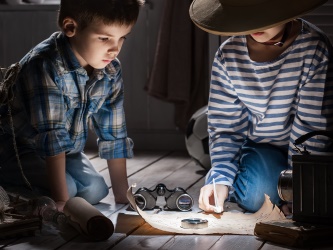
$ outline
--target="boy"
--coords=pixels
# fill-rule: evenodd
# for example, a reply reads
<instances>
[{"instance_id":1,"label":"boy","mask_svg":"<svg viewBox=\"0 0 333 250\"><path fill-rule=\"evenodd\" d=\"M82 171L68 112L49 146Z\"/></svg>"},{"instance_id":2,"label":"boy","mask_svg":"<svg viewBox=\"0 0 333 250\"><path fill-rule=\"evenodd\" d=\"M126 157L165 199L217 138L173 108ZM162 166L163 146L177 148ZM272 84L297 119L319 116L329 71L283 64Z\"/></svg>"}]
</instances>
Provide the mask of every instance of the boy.
<instances>
[{"instance_id":1,"label":"boy","mask_svg":"<svg viewBox=\"0 0 333 250\"><path fill-rule=\"evenodd\" d=\"M7 107L1 107L0 162L0 185L23 185L25 181L40 190L47 190L56 202L59 210L62 210L65 203L69 198L76 196L82 197L92 204L97 203L107 195L109 190L102 176L95 171L93 166L83 152L88 132L88 121L91 120L98 138L99 153L100 157L106 159L111 179L116 203L127 203L126 193L128 186L126 168L126 158L131 158L133 144L131 139L127 137L123 105L123 86L120 62L116 59L126 37L130 32L138 17L139 9L143 4L143 0L62 0L58 17L58 24L62 31L53 34L30 51L20 62L20 70L13 88L14 100L9 104L12 114L19 157L18 161L15 153ZM23 174L19 173L21 165Z\"/></svg>"},{"instance_id":2,"label":"boy","mask_svg":"<svg viewBox=\"0 0 333 250\"><path fill-rule=\"evenodd\" d=\"M299 17L326 2L325 0L304 1L300 0L265 1L251 0L194 0L190 8L190 15L194 23L207 32L231 37L221 45L216 54L212 69L208 113L208 129L210 140L210 151L212 167L207 175L205 186L200 190L199 207L208 212L213 212L213 179L217 184L216 191L220 204L214 204L223 207L224 202L228 197L236 202L247 211L254 212L260 208L264 200L264 194L269 195L272 202L281 205L277 190L277 182L281 171L290 167L295 139L311 131L324 130L333 131L333 69L332 46L326 36L317 28ZM331 151L329 138L317 136L304 143L310 152ZM283 204L282 209L287 216L290 212L287 206Z\"/></svg>"}]
</instances>

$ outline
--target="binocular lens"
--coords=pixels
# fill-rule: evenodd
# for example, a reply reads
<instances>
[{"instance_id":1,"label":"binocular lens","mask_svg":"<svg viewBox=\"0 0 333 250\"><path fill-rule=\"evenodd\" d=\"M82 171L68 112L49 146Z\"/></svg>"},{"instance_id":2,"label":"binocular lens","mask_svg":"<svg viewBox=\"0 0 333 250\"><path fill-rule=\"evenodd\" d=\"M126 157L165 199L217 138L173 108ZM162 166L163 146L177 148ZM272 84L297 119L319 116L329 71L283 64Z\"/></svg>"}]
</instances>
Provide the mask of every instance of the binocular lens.
<instances>
[{"instance_id":1,"label":"binocular lens","mask_svg":"<svg viewBox=\"0 0 333 250\"><path fill-rule=\"evenodd\" d=\"M280 198L284 201L288 202L292 202L293 198L293 194L292 177L292 170L283 170L280 174L278 182L278 193Z\"/></svg>"},{"instance_id":2,"label":"binocular lens","mask_svg":"<svg viewBox=\"0 0 333 250\"><path fill-rule=\"evenodd\" d=\"M142 210L146 207L146 199L140 194L136 194L135 196L134 194L135 201L137 206Z\"/></svg>"},{"instance_id":3,"label":"binocular lens","mask_svg":"<svg viewBox=\"0 0 333 250\"><path fill-rule=\"evenodd\" d=\"M187 194L183 194L179 196L176 202L178 209L182 211L187 211L191 209L193 205L193 201L192 197Z\"/></svg>"}]
</instances>

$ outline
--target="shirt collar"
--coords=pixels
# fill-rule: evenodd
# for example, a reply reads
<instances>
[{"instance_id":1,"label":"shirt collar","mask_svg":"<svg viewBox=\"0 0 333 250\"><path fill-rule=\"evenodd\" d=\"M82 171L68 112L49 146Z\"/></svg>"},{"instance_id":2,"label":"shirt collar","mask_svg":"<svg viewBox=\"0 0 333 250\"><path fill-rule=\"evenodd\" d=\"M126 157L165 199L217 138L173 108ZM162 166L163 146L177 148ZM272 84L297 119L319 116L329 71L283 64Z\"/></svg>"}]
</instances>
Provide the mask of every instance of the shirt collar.
<instances>
[{"instance_id":1,"label":"shirt collar","mask_svg":"<svg viewBox=\"0 0 333 250\"><path fill-rule=\"evenodd\" d=\"M56 48L59 52L59 56L57 60L57 64L60 68L60 71L64 73L68 73L73 71L77 71L77 72L82 74L86 74L86 70L82 67L74 54L73 50L72 50L68 39L62 32L58 32L55 39L56 41Z\"/></svg>"}]
</instances>

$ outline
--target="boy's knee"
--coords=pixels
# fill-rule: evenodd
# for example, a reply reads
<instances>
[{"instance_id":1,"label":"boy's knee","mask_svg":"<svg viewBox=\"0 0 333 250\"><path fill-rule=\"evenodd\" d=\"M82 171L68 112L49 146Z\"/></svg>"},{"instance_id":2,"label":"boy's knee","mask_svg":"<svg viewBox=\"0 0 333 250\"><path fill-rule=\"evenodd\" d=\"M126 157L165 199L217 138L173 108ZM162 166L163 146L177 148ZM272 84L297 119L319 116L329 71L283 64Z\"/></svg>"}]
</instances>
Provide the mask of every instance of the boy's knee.
<instances>
[{"instance_id":1,"label":"boy's knee","mask_svg":"<svg viewBox=\"0 0 333 250\"><path fill-rule=\"evenodd\" d=\"M72 178L70 177L72 176L66 175L66 179L67 187L69 198L72 198L76 196L78 191L77 188L76 184Z\"/></svg>"},{"instance_id":2,"label":"boy's knee","mask_svg":"<svg viewBox=\"0 0 333 250\"><path fill-rule=\"evenodd\" d=\"M91 204L96 204L108 195L109 191L109 189L104 180L103 177L102 177L94 180L90 185L85 188L82 192L78 193L78 197L79 196L83 198L88 202Z\"/></svg>"}]
</instances>

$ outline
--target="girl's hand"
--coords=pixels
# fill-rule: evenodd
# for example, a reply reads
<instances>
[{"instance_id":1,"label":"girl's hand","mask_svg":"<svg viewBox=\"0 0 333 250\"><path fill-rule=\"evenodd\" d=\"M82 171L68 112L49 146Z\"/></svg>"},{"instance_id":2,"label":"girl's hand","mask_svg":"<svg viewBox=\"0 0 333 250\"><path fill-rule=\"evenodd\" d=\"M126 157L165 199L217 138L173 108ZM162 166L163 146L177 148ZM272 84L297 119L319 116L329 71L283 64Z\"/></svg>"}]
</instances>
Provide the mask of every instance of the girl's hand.
<instances>
[{"instance_id":1,"label":"girl's hand","mask_svg":"<svg viewBox=\"0 0 333 250\"><path fill-rule=\"evenodd\" d=\"M201 188L200 192L199 201L199 208L205 211L206 212L214 212L214 208L215 206L219 206L223 209L224 201L227 199L228 195L228 187L222 184L216 184L216 190L219 204L215 204L214 199L214 189L213 184L208 184Z\"/></svg>"}]
</instances>

